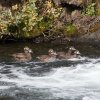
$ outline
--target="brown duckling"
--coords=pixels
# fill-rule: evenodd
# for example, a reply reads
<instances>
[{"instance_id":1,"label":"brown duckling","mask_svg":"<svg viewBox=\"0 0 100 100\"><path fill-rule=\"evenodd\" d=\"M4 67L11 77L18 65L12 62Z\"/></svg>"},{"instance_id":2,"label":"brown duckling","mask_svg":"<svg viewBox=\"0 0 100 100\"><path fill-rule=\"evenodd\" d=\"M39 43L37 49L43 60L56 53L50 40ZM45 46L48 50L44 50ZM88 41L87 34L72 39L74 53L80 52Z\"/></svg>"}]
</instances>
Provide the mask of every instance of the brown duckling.
<instances>
[{"instance_id":1,"label":"brown duckling","mask_svg":"<svg viewBox=\"0 0 100 100\"><path fill-rule=\"evenodd\" d=\"M33 51L28 47L24 47L24 53L17 53L12 55L16 61L22 62L29 61L32 59L32 55Z\"/></svg>"},{"instance_id":2,"label":"brown duckling","mask_svg":"<svg viewBox=\"0 0 100 100\"><path fill-rule=\"evenodd\" d=\"M77 50L75 51L73 56L75 57L73 58L80 58L81 56L80 57L81 53L78 51L80 50Z\"/></svg>"},{"instance_id":3,"label":"brown duckling","mask_svg":"<svg viewBox=\"0 0 100 100\"><path fill-rule=\"evenodd\" d=\"M71 55L77 50L72 46L71 46L66 54L67 55Z\"/></svg>"},{"instance_id":4,"label":"brown duckling","mask_svg":"<svg viewBox=\"0 0 100 100\"><path fill-rule=\"evenodd\" d=\"M73 47L70 47L67 53L65 52L57 52L57 58L60 59L66 59L66 56L69 56L73 54L76 49L72 46Z\"/></svg>"},{"instance_id":5,"label":"brown duckling","mask_svg":"<svg viewBox=\"0 0 100 100\"><path fill-rule=\"evenodd\" d=\"M56 59L57 54L53 49L49 49L48 51L48 55L42 55L37 57L40 61L45 62L55 61Z\"/></svg>"},{"instance_id":6,"label":"brown duckling","mask_svg":"<svg viewBox=\"0 0 100 100\"><path fill-rule=\"evenodd\" d=\"M66 53L66 59L77 58L81 57L80 56L80 52L77 50L76 49L73 53L73 50L70 54Z\"/></svg>"},{"instance_id":7,"label":"brown duckling","mask_svg":"<svg viewBox=\"0 0 100 100\"><path fill-rule=\"evenodd\" d=\"M65 59L66 53L67 52L57 52L57 58L60 59Z\"/></svg>"}]
</instances>

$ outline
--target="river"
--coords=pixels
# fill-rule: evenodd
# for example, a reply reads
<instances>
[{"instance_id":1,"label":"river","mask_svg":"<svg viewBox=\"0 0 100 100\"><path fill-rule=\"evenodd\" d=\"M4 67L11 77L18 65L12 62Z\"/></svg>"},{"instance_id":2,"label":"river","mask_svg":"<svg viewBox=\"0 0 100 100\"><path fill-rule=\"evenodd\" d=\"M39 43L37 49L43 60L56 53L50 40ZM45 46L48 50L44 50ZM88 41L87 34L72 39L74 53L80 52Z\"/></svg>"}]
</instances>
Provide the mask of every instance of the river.
<instances>
[{"instance_id":1,"label":"river","mask_svg":"<svg viewBox=\"0 0 100 100\"><path fill-rule=\"evenodd\" d=\"M39 61L35 59L36 56L41 54L45 54L49 48L53 48L56 50L63 50L67 48L67 46L65 45L54 45L56 46L49 44L32 44L26 43L22 44L16 43L14 44L1 44L0 47L0 100L100 100L100 47L90 46L91 45L78 44L74 46L78 49L79 49L82 55L81 59L80 59L58 60L53 62L44 63ZM14 61L12 57L10 55L16 52L21 52L23 51L23 47L27 45L32 48L33 52L34 52L32 61L28 62L21 63Z\"/></svg>"}]
</instances>

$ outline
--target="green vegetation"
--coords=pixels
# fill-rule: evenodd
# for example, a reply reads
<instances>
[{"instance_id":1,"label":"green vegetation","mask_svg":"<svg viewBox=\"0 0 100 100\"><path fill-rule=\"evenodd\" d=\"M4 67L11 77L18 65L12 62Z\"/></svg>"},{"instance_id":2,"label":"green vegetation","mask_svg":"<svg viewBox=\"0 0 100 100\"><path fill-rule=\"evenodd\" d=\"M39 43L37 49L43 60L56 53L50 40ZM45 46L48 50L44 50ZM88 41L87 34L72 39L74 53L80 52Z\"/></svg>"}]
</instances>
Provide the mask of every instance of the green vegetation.
<instances>
[{"instance_id":1,"label":"green vegetation","mask_svg":"<svg viewBox=\"0 0 100 100\"><path fill-rule=\"evenodd\" d=\"M73 36L77 36L78 34L77 30L75 26L72 24L71 23L67 24L64 28L64 34L71 37Z\"/></svg>"},{"instance_id":2,"label":"green vegetation","mask_svg":"<svg viewBox=\"0 0 100 100\"><path fill-rule=\"evenodd\" d=\"M76 27L72 23L61 21L63 22L59 21L64 19L60 19L60 16L63 11L63 8L59 7L55 7L51 0L45 0L37 3L37 0L28 0L28 2L24 3L23 6L19 7L18 6L17 4L12 7L12 11L10 8L8 8L5 10L0 9L0 38L1 38L5 35L7 35L12 36L17 38L24 37L22 38L30 37L34 37L43 34L44 36L45 32L49 32L51 34L56 34L63 32L65 35L70 36L76 36L78 35ZM100 15L100 11L95 9L96 3L93 3L84 8L83 13L84 15L88 15L92 16L97 14L99 15ZM96 12L97 10L97 13Z\"/></svg>"},{"instance_id":3,"label":"green vegetation","mask_svg":"<svg viewBox=\"0 0 100 100\"><path fill-rule=\"evenodd\" d=\"M96 12L97 15L100 15L100 9L97 9Z\"/></svg>"},{"instance_id":4,"label":"green vegetation","mask_svg":"<svg viewBox=\"0 0 100 100\"><path fill-rule=\"evenodd\" d=\"M48 1L44 2L46 3L42 5L43 9L41 12L43 13L41 14L39 14L39 10L40 10L42 9L38 9L35 4L36 1L34 0L29 0L29 2L25 3L22 8L23 9L18 10L16 9L15 13L13 9L12 13L10 9L6 10L0 12L0 32L4 34L1 35L7 34L11 35L15 37L32 37L37 36L44 32L50 28L53 28L54 27L53 24L55 20L56 20L59 15L61 11L61 8L54 8L52 2ZM14 6L13 7L15 10ZM16 5L15 6L16 8Z\"/></svg>"},{"instance_id":5,"label":"green vegetation","mask_svg":"<svg viewBox=\"0 0 100 100\"><path fill-rule=\"evenodd\" d=\"M34 22L35 24L35 18L37 15L36 10L35 12L36 8L34 5L34 2L31 2L31 1L25 5L23 5L23 8L19 11L14 12L14 10L12 13L10 9L2 11L0 14L0 18L1 20L0 25L2 25L2 27L0 27L2 33L8 33L6 34L11 33L9 34L17 37L23 36L27 35L25 36L30 35L26 33L29 33L27 32L31 30L31 26L32 26Z\"/></svg>"},{"instance_id":6,"label":"green vegetation","mask_svg":"<svg viewBox=\"0 0 100 100\"><path fill-rule=\"evenodd\" d=\"M92 4L86 6L84 10L83 9L83 14L92 16L96 14L96 8L95 10L96 3L92 3Z\"/></svg>"}]
</instances>

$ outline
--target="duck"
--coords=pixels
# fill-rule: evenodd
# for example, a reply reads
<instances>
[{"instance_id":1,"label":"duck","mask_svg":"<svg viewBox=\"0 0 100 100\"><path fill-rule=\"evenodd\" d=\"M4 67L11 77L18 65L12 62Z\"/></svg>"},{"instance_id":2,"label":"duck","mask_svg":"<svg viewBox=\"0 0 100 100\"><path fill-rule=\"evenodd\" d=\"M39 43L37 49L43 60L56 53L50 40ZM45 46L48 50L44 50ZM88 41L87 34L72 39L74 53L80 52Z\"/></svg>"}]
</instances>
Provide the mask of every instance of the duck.
<instances>
[{"instance_id":1,"label":"duck","mask_svg":"<svg viewBox=\"0 0 100 100\"><path fill-rule=\"evenodd\" d=\"M66 58L71 56L72 55L73 55L76 50L73 46L71 46L66 54L66 52L57 52L57 58L60 59L66 59Z\"/></svg>"},{"instance_id":2,"label":"duck","mask_svg":"<svg viewBox=\"0 0 100 100\"><path fill-rule=\"evenodd\" d=\"M68 55L67 54L65 59L69 59L76 58L80 58L81 56L80 57L81 53L77 50L74 52L72 53L74 54Z\"/></svg>"},{"instance_id":3,"label":"duck","mask_svg":"<svg viewBox=\"0 0 100 100\"><path fill-rule=\"evenodd\" d=\"M64 51L60 52L57 52L57 58L60 59L65 59L66 52L62 52Z\"/></svg>"},{"instance_id":4,"label":"duck","mask_svg":"<svg viewBox=\"0 0 100 100\"><path fill-rule=\"evenodd\" d=\"M81 52L80 54L79 50L76 50L72 56L74 57L72 58L80 58L81 56Z\"/></svg>"},{"instance_id":5,"label":"duck","mask_svg":"<svg viewBox=\"0 0 100 100\"><path fill-rule=\"evenodd\" d=\"M53 49L49 49L48 51L48 55L42 55L35 58L37 58L42 62L49 62L57 60L56 59L57 54Z\"/></svg>"},{"instance_id":6,"label":"duck","mask_svg":"<svg viewBox=\"0 0 100 100\"><path fill-rule=\"evenodd\" d=\"M33 52L31 48L30 50L30 48L26 46L25 48L24 46L24 53L18 53L12 54L13 57L16 61L23 62L32 60L32 54Z\"/></svg>"},{"instance_id":7,"label":"duck","mask_svg":"<svg viewBox=\"0 0 100 100\"><path fill-rule=\"evenodd\" d=\"M76 48L71 47L68 52L69 53L66 53L65 59L66 59L79 58L80 58L81 52L80 54L79 50L75 49Z\"/></svg>"}]
</instances>

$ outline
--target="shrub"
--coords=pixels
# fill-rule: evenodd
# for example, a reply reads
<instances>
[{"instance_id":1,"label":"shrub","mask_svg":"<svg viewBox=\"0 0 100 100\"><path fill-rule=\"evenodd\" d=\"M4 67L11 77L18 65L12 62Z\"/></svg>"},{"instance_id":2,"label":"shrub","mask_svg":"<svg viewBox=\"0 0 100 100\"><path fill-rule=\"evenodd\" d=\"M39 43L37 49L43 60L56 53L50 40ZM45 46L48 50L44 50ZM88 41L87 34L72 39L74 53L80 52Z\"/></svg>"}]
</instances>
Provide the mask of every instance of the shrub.
<instances>
[{"instance_id":1,"label":"shrub","mask_svg":"<svg viewBox=\"0 0 100 100\"><path fill-rule=\"evenodd\" d=\"M78 34L76 27L72 24L70 23L66 25L65 24L64 30L64 34L70 37L77 36Z\"/></svg>"},{"instance_id":2,"label":"shrub","mask_svg":"<svg viewBox=\"0 0 100 100\"><path fill-rule=\"evenodd\" d=\"M86 6L84 10L83 9L83 14L92 16L96 14L96 8L95 10L96 3L92 3L92 4Z\"/></svg>"},{"instance_id":3,"label":"shrub","mask_svg":"<svg viewBox=\"0 0 100 100\"><path fill-rule=\"evenodd\" d=\"M33 37L40 34L49 29L54 27L53 24L55 20L56 19L58 18L62 9L60 8L54 8L52 2L50 1L45 1L45 3L43 3L42 7L44 12L40 13L39 12L40 9L37 8L35 4L36 4L36 0L28 0L30 1L26 3L21 7L22 8L17 10L18 6L17 8L15 4L16 12L15 9L13 9L13 11L9 10L11 9L1 11L0 14L0 32L4 34L6 33L8 34L9 32L9 35L13 35L15 37ZM14 8L14 6L12 7Z\"/></svg>"}]
</instances>

